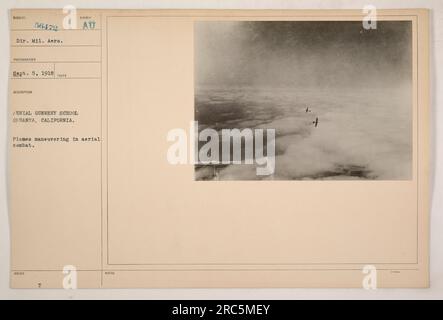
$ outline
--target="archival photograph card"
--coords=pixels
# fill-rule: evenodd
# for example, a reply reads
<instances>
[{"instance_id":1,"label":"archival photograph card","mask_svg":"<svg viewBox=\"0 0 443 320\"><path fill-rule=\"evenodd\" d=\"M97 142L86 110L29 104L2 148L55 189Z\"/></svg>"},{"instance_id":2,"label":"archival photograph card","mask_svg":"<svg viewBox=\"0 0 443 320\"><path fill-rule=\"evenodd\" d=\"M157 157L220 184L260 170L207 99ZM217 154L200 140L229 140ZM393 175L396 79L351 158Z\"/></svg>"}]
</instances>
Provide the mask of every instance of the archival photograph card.
<instances>
[{"instance_id":1,"label":"archival photograph card","mask_svg":"<svg viewBox=\"0 0 443 320\"><path fill-rule=\"evenodd\" d=\"M295 287L324 288L420 288L429 287L429 51L428 10L422 9L362 11L358 10L98 10L67 8L63 9L14 9L10 11L9 136L9 209L11 232L11 288L262 288Z\"/></svg>"}]
</instances>

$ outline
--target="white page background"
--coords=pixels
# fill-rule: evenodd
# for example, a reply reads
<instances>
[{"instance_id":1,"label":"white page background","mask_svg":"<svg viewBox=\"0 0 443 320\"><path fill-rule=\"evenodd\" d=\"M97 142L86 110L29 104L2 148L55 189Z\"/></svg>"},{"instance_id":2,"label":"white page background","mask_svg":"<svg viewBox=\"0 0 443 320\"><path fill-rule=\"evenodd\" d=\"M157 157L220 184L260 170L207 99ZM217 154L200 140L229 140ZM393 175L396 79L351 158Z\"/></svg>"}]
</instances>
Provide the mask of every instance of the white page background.
<instances>
[{"instance_id":1,"label":"white page background","mask_svg":"<svg viewBox=\"0 0 443 320\"><path fill-rule=\"evenodd\" d=\"M0 299L213 299L438 299L443 299L443 127L443 111L440 105L443 100L443 17L443 1L439 0L290 0L200 0L196 1L172 0L105 0L76 0L66 1L44 0L24 1L2 0L0 4L0 181ZM10 251L8 207L7 198L7 145L8 114L7 110L9 66L9 8L60 8L69 4L79 8L138 9L153 9L158 8L175 9L361 9L366 5L374 5L377 9L424 8L431 9L430 25L431 45L430 49L431 61L431 179L431 213L430 278L431 287L427 289L381 289L370 291L362 289L83 289L73 290L51 289L9 289ZM440 128L436 125L440 122Z\"/></svg>"}]
</instances>

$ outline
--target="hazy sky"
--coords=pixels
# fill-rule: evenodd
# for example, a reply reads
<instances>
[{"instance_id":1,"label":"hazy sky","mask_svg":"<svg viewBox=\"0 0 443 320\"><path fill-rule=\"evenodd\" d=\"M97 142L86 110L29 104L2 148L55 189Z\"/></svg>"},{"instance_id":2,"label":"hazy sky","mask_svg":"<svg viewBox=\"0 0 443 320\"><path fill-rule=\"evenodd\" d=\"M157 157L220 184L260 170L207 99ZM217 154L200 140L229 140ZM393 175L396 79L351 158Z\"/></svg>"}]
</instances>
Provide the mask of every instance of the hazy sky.
<instances>
[{"instance_id":1,"label":"hazy sky","mask_svg":"<svg viewBox=\"0 0 443 320\"><path fill-rule=\"evenodd\" d=\"M196 22L195 27L195 64L197 85L234 86L240 85L275 86L306 86L347 87L360 86L376 87L394 86L411 82L412 70L412 47L411 40L412 34L411 23L407 21L378 21L376 30L365 30L362 26L362 22L276 22Z\"/></svg>"}]
</instances>

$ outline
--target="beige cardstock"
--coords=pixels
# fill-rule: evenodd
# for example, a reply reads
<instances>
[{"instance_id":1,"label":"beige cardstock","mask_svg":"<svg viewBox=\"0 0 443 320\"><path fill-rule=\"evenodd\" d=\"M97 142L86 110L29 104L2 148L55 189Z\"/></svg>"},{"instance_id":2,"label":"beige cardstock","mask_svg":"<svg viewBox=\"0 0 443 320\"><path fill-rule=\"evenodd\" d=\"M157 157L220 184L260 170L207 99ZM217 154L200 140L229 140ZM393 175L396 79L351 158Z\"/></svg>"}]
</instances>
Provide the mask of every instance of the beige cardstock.
<instances>
[{"instance_id":1,"label":"beige cardstock","mask_svg":"<svg viewBox=\"0 0 443 320\"><path fill-rule=\"evenodd\" d=\"M412 84L411 88L412 126L412 168L410 180L351 180L195 181L193 165L171 165L165 158L171 143L166 139L169 129L180 128L187 130L194 117L195 67L194 24L202 21L362 21L366 14L356 10L77 10L77 29L65 29L63 24L67 14L60 10L15 9L10 11L11 53L9 92L9 205L11 224L11 288L60 288L75 285L80 288L245 287L362 287L369 274L364 272L365 266L375 267L377 287L428 287L429 199L429 108L428 11L421 9L395 10L377 10L378 21L410 21L412 25ZM56 115L39 111L56 111Z\"/></svg>"}]
</instances>

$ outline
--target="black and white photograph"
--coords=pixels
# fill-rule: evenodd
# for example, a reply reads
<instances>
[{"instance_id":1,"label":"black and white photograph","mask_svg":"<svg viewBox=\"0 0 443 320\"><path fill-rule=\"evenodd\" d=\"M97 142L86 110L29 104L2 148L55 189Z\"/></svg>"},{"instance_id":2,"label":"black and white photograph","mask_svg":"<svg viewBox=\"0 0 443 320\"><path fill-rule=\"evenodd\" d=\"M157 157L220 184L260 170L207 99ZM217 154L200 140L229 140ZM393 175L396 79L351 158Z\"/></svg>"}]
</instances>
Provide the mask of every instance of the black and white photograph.
<instances>
[{"instance_id":1,"label":"black and white photograph","mask_svg":"<svg viewBox=\"0 0 443 320\"><path fill-rule=\"evenodd\" d=\"M195 165L195 180L410 180L412 175L412 135L413 98L412 21L377 21L376 25L369 29L360 21L199 21L194 24L195 115L199 133L208 128L214 129L221 135L223 129L275 129L275 168L270 175L257 175L257 164L246 161L249 155L242 150L242 163L199 163ZM265 142L260 153L265 156L267 152ZM248 137L243 135L242 144L248 144ZM198 148L202 148L205 142L199 141Z\"/></svg>"}]
</instances>

